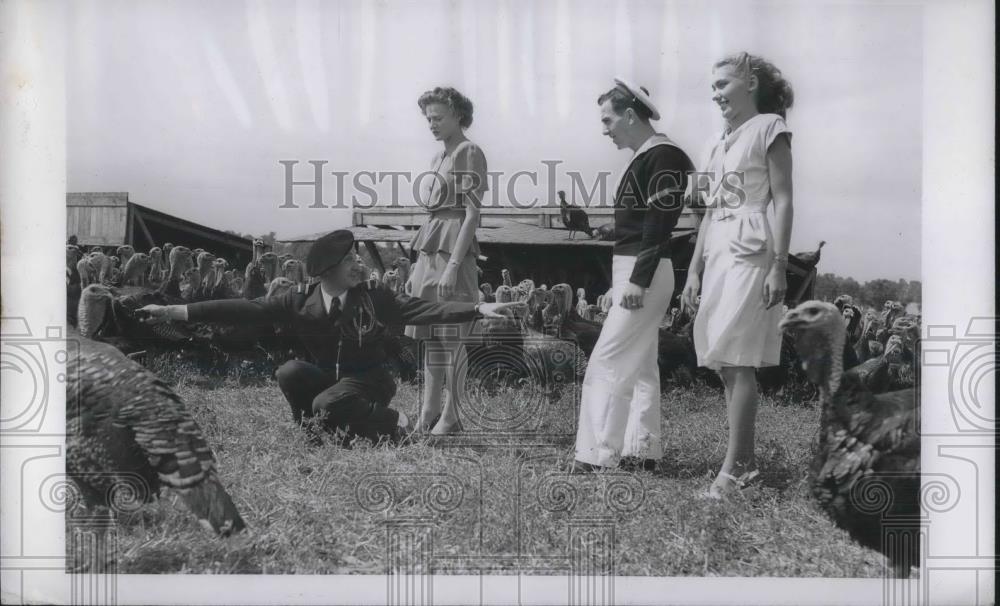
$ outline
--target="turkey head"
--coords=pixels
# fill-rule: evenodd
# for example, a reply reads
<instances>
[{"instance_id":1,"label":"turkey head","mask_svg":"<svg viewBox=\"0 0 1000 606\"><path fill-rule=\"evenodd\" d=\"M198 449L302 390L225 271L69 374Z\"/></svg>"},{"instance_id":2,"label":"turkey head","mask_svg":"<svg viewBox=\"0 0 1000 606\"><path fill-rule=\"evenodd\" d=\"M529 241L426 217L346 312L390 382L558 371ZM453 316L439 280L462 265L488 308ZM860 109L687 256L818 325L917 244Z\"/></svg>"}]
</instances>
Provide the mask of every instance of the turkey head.
<instances>
[{"instance_id":1,"label":"turkey head","mask_svg":"<svg viewBox=\"0 0 1000 606\"><path fill-rule=\"evenodd\" d=\"M94 339L110 319L111 302L113 298L112 290L105 286L97 283L86 286L81 293L77 311L78 317L78 328L80 335L86 338Z\"/></svg>"},{"instance_id":2,"label":"turkey head","mask_svg":"<svg viewBox=\"0 0 1000 606\"><path fill-rule=\"evenodd\" d=\"M843 350L846 332L846 327L843 316L834 304L813 300L802 303L793 309L786 312L779 324L779 328L792 334L803 367L809 380L827 391L827 395L836 392L843 369Z\"/></svg>"},{"instance_id":3,"label":"turkey head","mask_svg":"<svg viewBox=\"0 0 1000 606\"><path fill-rule=\"evenodd\" d=\"M261 255L260 262L263 272L265 284L268 284L278 276L278 258L276 254L272 252L266 252Z\"/></svg>"}]
</instances>

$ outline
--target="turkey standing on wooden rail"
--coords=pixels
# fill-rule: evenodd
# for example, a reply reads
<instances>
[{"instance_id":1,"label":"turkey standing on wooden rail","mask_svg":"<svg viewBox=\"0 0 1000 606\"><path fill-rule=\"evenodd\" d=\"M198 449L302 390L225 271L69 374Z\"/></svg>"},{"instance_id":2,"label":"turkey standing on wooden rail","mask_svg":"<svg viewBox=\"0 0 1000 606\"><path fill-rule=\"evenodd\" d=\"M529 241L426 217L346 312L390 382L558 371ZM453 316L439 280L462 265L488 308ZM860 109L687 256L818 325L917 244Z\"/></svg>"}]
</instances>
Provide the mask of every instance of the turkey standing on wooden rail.
<instances>
[{"instance_id":1,"label":"turkey standing on wooden rail","mask_svg":"<svg viewBox=\"0 0 1000 606\"><path fill-rule=\"evenodd\" d=\"M575 232L582 231L592 238L594 229L590 227L588 216L584 210L574 205L567 204L564 191L558 191L560 202L560 216L564 225L569 231L568 239L573 239Z\"/></svg>"},{"instance_id":2,"label":"turkey standing on wooden rail","mask_svg":"<svg viewBox=\"0 0 1000 606\"><path fill-rule=\"evenodd\" d=\"M841 362L846 330L842 315L834 304L809 300L785 314L778 326L795 335L798 352L809 379L819 386L822 407L818 449L812 465L812 492L823 510L859 544L886 554L896 577L907 578L911 567L919 565L920 541L920 450L918 392L912 389L873 395L855 371L843 371Z\"/></svg>"},{"instance_id":3,"label":"turkey standing on wooden rail","mask_svg":"<svg viewBox=\"0 0 1000 606\"><path fill-rule=\"evenodd\" d=\"M87 505L117 509L124 505L117 499L133 497L140 503L157 499L161 485L165 485L178 493L202 525L223 536L243 530L246 525L218 477L215 458L200 429L177 394L154 374L110 345L93 340L96 329L104 323L110 292L96 285L83 290L78 311L79 331L71 330L68 340L66 420L67 440L67 471Z\"/></svg>"}]
</instances>

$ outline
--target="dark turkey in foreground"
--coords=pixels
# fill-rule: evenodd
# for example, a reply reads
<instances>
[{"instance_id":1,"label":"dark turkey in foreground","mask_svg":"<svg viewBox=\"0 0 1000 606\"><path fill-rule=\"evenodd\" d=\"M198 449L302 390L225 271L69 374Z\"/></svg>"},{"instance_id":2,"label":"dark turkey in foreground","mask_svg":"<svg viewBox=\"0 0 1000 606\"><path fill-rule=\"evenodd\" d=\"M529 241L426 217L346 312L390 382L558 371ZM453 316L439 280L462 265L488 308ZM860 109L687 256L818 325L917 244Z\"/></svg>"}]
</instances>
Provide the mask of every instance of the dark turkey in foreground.
<instances>
[{"instance_id":1,"label":"dark turkey in foreground","mask_svg":"<svg viewBox=\"0 0 1000 606\"><path fill-rule=\"evenodd\" d=\"M910 389L874 395L854 370L843 372L841 353L847 328L840 312L832 303L808 301L787 312L779 326L795 336L798 353L809 380L819 387L822 410L818 449L812 465L812 491L820 506L834 522L860 544L885 554L896 577L908 578L912 566L919 566L920 533L920 451L918 390Z\"/></svg>"},{"instance_id":2,"label":"dark turkey in foreground","mask_svg":"<svg viewBox=\"0 0 1000 606\"><path fill-rule=\"evenodd\" d=\"M83 290L78 311L79 333L71 332L68 338L66 428L67 432L67 474L80 489L81 496L88 505L114 508L121 505L115 498L134 496L139 503L155 500L162 484L176 491L203 525L224 536L245 529L244 522L217 475L215 458L200 429L177 394L154 374L111 345L91 339L94 329L103 324L109 290L96 284Z\"/></svg>"}]
</instances>

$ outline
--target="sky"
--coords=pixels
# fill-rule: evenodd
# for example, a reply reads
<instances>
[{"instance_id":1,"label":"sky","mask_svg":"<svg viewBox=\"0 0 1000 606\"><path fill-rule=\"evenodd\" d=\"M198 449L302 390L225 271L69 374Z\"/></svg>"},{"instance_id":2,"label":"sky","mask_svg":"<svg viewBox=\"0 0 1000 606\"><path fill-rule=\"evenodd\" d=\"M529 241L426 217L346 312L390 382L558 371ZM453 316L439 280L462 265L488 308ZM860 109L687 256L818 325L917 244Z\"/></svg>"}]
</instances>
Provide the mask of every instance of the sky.
<instances>
[{"instance_id":1,"label":"sky","mask_svg":"<svg viewBox=\"0 0 1000 606\"><path fill-rule=\"evenodd\" d=\"M288 238L349 225L351 197L381 205L414 203L406 180L388 175L371 187L378 173L426 171L440 144L432 139L415 100L433 86L455 86L475 102L474 123L466 134L485 151L490 169L501 174L493 189L498 203L551 203L555 189L569 189L573 170L589 185L603 172L616 176L630 157L602 136L596 99L619 74L648 88L663 117L653 125L676 141L698 164L708 141L721 131L722 123L710 92L711 63L741 49L766 57L780 68L795 90L795 104L788 114L794 161L794 222L791 252L810 250L825 239L819 270L857 279L920 279L920 229L922 134L922 8L904 5L816 2L679 2L607 0L366 1L216 2L131 0L124 2L82 0L71 4L67 65L68 191L127 191L132 201L216 228ZM295 161L293 179L312 180L311 161L324 161L323 208L311 208L315 191L306 185L293 187L293 208L287 208L284 161ZM347 173L342 198L332 172ZM365 188L350 187L356 177Z\"/></svg>"}]
</instances>

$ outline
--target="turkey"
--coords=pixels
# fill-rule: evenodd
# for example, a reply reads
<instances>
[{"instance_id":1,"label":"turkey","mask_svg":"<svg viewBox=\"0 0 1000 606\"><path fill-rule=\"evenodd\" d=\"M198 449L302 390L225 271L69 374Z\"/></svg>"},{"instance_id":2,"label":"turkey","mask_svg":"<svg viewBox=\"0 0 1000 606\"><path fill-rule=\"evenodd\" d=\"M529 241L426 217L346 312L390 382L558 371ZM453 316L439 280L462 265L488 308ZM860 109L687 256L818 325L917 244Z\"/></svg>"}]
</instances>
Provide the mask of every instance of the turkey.
<instances>
[{"instance_id":1,"label":"turkey","mask_svg":"<svg viewBox=\"0 0 1000 606\"><path fill-rule=\"evenodd\" d=\"M290 290L295 285L292 281L286 278L280 276L273 279L269 285L266 296L269 298L279 297Z\"/></svg>"},{"instance_id":2,"label":"turkey","mask_svg":"<svg viewBox=\"0 0 1000 606\"><path fill-rule=\"evenodd\" d=\"M160 284L164 278L166 273L166 269L164 264L163 253L162 249L154 246L149 251L150 264L149 271L147 278L148 282L152 284Z\"/></svg>"},{"instance_id":3,"label":"turkey","mask_svg":"<svg viewBox=\"0 0 1000 606\"><path fill-rule=\"evenodd\" d=\"M879 356L872 357L856 366L852 371L858 378L868 391L872 393L882 393L890 390L891 384L890 366L892 361L897 355L899 351L899 343L893 343Z\"/></svg>"},{"instance_id":4,"label":"turkey","mask_svg":"<svg viewBox=\"0 0 1000 606\"><path fill-rule=\"evenodd\" d=\"M600 327L600 324L597 320L597 315L600 311L599 305L593 304L589 304L584 311L584 313L580 314L581 318L585 320L593 323Z\"/></svg>"},{"instance_id":5,"label":"turkey","mask_svg":"<svg viewBox=\"0 0 1000 606\"><path fill-rule=\"evenodd\" d=\"M260 258L260 263L263 273L264 283L269 284L279 275L278 256L272 252L264 252Z\"/></svg>"},{"instance_id":6,"label":"turkey","mask_svg":"<svg viewBox=\"0 0 1000 606\"><path fill-rule=\"evenodd\" d=\"M882 357L888 361L889 390L895 390L913 388L917 383L917 379L912 361L905 361L905 350L903 342L899 335L891 335L885 344L885 351Z\"/></svg>"},{"instance_id":7,"label":"turkey","mask_svg":"<svg viewBox=\"0 0 1000 606\"><path fill-rule=\"evenodd\" d=\"M222 258L216 258L213 263L213 277L212 282L208 284L207 297L212 300L231 298L234 294L231 288L231 272L228 268L228 262Z\"/></svg>"},{"instance_id":8,"label":"turkey","mask_svg":"<svg viewBox=\"0 0 1000 606\"><path fill-rule=\"evenodd\" d=\"M529 279L524 279L515 287L516 295L516 300L527 302L532 293L536 288L533 280Z\"/></svg>"},{"instance_id":9,"label":"turkey","mask_svg":"<svg viewBox=\"0 0 1000 606\"><path fill-rule=\"evenodd\" d=\"M587 359L581 348L572 342L530 330L523 342L524 358L528 365L528 374L521 379L535 379L550 398L558 398L567 386L580 384L586 372Z\"/></svg>"},{"instance_id":10,"label":"turkey","mask_svg":"<svg viewBox=\"0 0 1000 606\"><path fill-rule=\"evenodd\" d=\"M469 368L474 369L474 375L482 380L486 389L493 389L505 384L510 385L522 375L525 369L524 348L521 320L514 317L484 318L477 322L480 342L467 347ZM496 289L495 296L496 303L508 303L514 301L515 291L510 286L502 285Z\"/></svg>"},{"instance_id":11,"label":"turkey","mask_svg":"<svg viewBox=\"0 0 1000 606\"><path fill-rule=\"evenodd\" d=\"M825 245L825 241L820 241L818 248L814 251L797 253L793 254L803 267L804 270L809 271L817 265L821 256L821 248Z\"/></svg>"},{"instance_id":12,"label":"turkey","mask_svg":"<svg viewBox=\"0 0 1000 606\"><path fill-rule=\"evenodd\" d=\"M568 239L573 239L575 232L583 232L592 238L594 231L590 226L588 216L584 210L574 205L570 205L566 200L564 191L559 191L560 215L562 222L569 232Z\"/></svg>"},{"instance_id":13,"label":"turkey","mask_svg":"<svg viewBox=\"0 0 1000 606\"><path fill-rule=\"evenodd\" d=\"M921 364L921 346L920 337L921 331L919 317L905 315L896 319L889 330L890 334L899 337L903 349L901 358L909 364L914 383L919 385Z\"/></svg>"},{"instance_id":14,"label":"turkey","mask_svg":"<svg viewBox=\"0 0 1000 606\"><path fill-rule=\"evenodd\" d=\"M148 274L151 263L149 255L142 253L133 253L129 257L125 264L121 281L121 285L132 285L145 286L148 281Z\"/></svg>"},{"instance_id":15,"label":"turkey","mask_svg":"<svg viewBox=\"0 0 1000 606\"><path fill-rule=\"evenodd\" d=\"M556 284L551 291L557 296L553 299L555 313L552 319L545 324L546 330L564 340L572 342L579 346L587 359L591 354L600 335L601 328L600 324L581 316L571 304L572 291L568 284ZM586 309L584 313L589 313Z\"/></svg>"},{"instance_id":16,"label":"turkey","mask_svg":"<svg viewBox=\"0 0 1000 606\"><path fill-rule=\"evenodd\" d=\"M267 284L264 279L263 268L248 266L246 278L242 288L243 298L251 300L267 295Z\"/></svg>"},{"instance_id":17,"label":"turkey","mask_svg":"<svg viewBox=\"0 0 1000 606\"><path fill-rule=\"evenodd\" d=\"M91 274L91 282L106 283L110 281L110 276L112 267L112 263L109 257L102 252L99 247L95 247L88 256L90 265L93 269L94 273Z\"/></svg>"},{"instance_id":18,"label":"turkey","mask_svg":"<svg viewBox=\"0 0 1000 606\"><path fill-rule=\"evenodd\" d=\"M125 245L119 246L116 250L116 254L120 259L123 265L127 265L128 261L135 253L134 248L130 245Z\"/></svg>"},{"instance_id":19,"label":"turkey","mask_svg":"<svg viewBox=\"0 0 1000 606\"><path fill-rule=\"evenodd\" d=\"M544 329L543 309L552 302L552 295L547 291L539 289L531 288L524 297L519 292L518 299L527 302L527 310L523 320L523 325L525 329L532 329L541 333Z\"/></svg>"},{"instance_id":20,"label":"turkey","mask_svg":"<svg viewBox=\"0 0 1000 606\"><path fill-rule=\"evenodd\" d=\"M483 296L483 302L491 303L495 302L495 297L492 286L488 283L481 283L480 286L480 290Z\"/></svg>"},{"instance_id":21,"label":"turkey","mask_svg":"<svg viewBox=\"0 0 1000 606\"><path fill-rule=\"evenodd\" d=\"M393 292L397 293L401 292L401 283L399 277L399 273L397 269L393 268L386 271L382 277L382 283Z\"/></svg>"},{"instance_id":22,"label":"turkey","mask_svg":"<svg viewBox=\"0 0 1000 606\"><path fill-rule=\"evenodd\" d=\"M881 344L876 340L876 333L878 326L878 317L872 312L866 312L861 323L860 333L854 347L860 364L871 358L880 355L881 351L877 353L872 349L872 343L876 343L879 347Z\"/></svg>"},{"instance_id":23,"label":"turkey","mask_svg":"<svg viewBox=\"0 0 1000 606\"><path fill-rule=\"evenodd\" d=\"M587 313L588 303L586 299L586 294L585 289L581 288L577 288L577 301L576 310L578 315L583 316Z\"/></svg>"},{"instance_id":24,"label":"turkey","mask_svg":"<svg viewBox=\"0 0 1000 606\"><path fill-rule=\"evenodd\" d=\"M216 278L215 265L216 258L212 253L206 252L201 252L196 257L196 266L200 280L195 286L192 296L192 301L198 301L207 300L211 298L210 294Z\"/></svg>"},{"instance_id":25,"label":"turkey","mask_svg":"<svg viewBox=\"0 0 1000 606\"><path fill-rule=\"evenodd\" d=\"M244 294L245 298L250 299L258 298L266 293L265 280L261 263L261 257L264 252L264 241L257 239L253 241L252 250L252 258L245 270L245 290Z\"/></svg>"},{"instance_id":26,"label":"turkey","mask_svg":"<svg viewBox=\"0 0 1000 606\"><path fill-rule=\"evenodd\" d=\"M82 253L77 245L69 244L66 247L66 276L67 298L67 322L72 325L76 325L76 308L83 286L81 275L78 265L81 261L82 257Z\"/></svg>"},{"instance_id":27,"label":"turkey","mask_svg":"<svg viewBox=\"0 0 1000 606\"><path fill-rule=\"evenodd\" d=\"M689 385L694 377L697 367L697 356L692 337L688 334L678 334L666 328L658 328L657 364L659 369L661 384L665 384L671 379L682 385Z\"/></svg>"},{"instance_id":28,"label":"turkey","mask_svg":"<svg viewBox=\"0 0 1000 606\"><path fill-rule=\"evenodd\" d=\"M840 310L847 324L847 337L850 343L856 341L860 335L861 324L863 316L860 309L853 305L849 304L845 304Z\"/></svg>"},{"instance_id":29,"label":"turkey","mask_svg":"<svg viewBox=\"0 0 1000 606\"><path fill-rule=\"evenodd\" d=\"M88 254L83 254L76 264L76 269L80 279L81 286L86 286L97 281L96 276L97 274L91 258Z\"/></svg>"},{"instance_id":30,"label":"turkey","mask_svg":"<svg viewBox=\"0 0 1000 606\"><path fill-rule=\"evenodd\" d=\"M405 292L405 288L409 280L411 265L409 259L401 257L395 260L392 265L398 271L401 291L399 292Z\"/></svg>"},{"instance_id":31,"label":"turkey","mask_svg":"<svg viewBox=\"0 0 1000 606\"><path fill-rule=\"evenodd\" d=\"M108 307L105 290L91 287L83 292L78 312L79 331L71 330L68 341L77 347L68 347L66 424L67 436L66 473L79 488L83 501L92 506L112 508L120 504L115 497L133 493L139 502L149 502L158 497L161 485L176 491L202 525L223 536L246 529L246 525L218 477L215 458L200 429L177 394L158 377L111 346L92 339L94 329L103 324Z\"/></svg>"},{"instance_id":32,"label":"turkey","mask_svg":"<svg viewBox=\"0 0 1000 606\"><path fill-rule=\"evenodd\" d=\"M847 294L843 294L836 297L834 301L835 306L837 306L839 310L843 311L844 307L849 305L853 305L853 297Z\"/></svg>"},{"instance_id":33,"label":"turkey","mask_svg":"<svg viewBox=\"0 0 1000 606\"><path fill-rule=\"evenodd\" d=\"M169 260L169 273L160 288L161 292L169 296L180 297L181 295L180 283L185 273L189 270L193 268L193 258L191 250L183 246L177 246L171 248L168 258Z\"/></svg>"},{"instance_id":34,"label":"turkey","mask_svg":"<svg viewBox=\"0 0 1000 606\"><path fill-rule=\"evenodd\" d=\"M183 301L156 291L137 289L129 289L138 292L123 293L123 289L117 289L97 284L92 284L84 289L81 295L80 307L86 297L92 321L88 329L88 335L113 345L126 354L131 354L144 351L152 345L162 345L172 347L194 344L194 334L189 331L174 324L160 324L150 325L142 322L137 310L148 304L166 305L183 303ZM78 326L82 326L82 322L78 319Z\"/></svg>"},{"instance_id":35,"label":"turkey","mask_svg":"<svg viewBox=\"0 0 1000 606\"><path fill-rule=\"evenodd\" d=\"M769 394L783 394L797 401L812 401L816 395L815 387L808 382L801 370L793 336L786 333L782 335L779 357L779 364L775 366L768 366L757 368L755 372L757 383L762 393Z\"/></svg>"},{"instance_id":36,"label":"turkey","mask_svg":"<svg viewBox=\"0 0 1000 606\"><path fill-rule=\"evenodd\" d=\"M200 271L197 267L193 267L185 271L181 279L179 286L182 296L186 302L196 302L200 300L201 286L202 280Z\"/></svg>"},{"instance_id":37,"label":"turkey","mask_svg":"<svg viewBox=\"0 0 1000 606\"><path fill-rule=\"evenodd\" d=\"M845 338L845 326L839 310L831 303L808 301L787 312L778 326L794 335L798 352L809 379L819 387L822 407L818 448L811 469L813 495L827 515L861 545L883 552L896 577L908 578L912 566L919 565L920 536L919 531L920 450L918 394L914 389L875 394L867 389L855 370L844 372L837 352L842 351Z\"/></svg>"},{"instance_id":38,"label":"turkey","mask_svg":"<svg viewBox=\"0 0 1000 606\"><path fill-rule=\"evenodd\" d=\"M615 226L613 222L610 222L598 227L595 231L599 240L604 241L611 241L615 240Z\"/></svg>"},{"instance_id":39,"label":"turkey","mask_svg":"<svg viewBox=\"0 0 1000 606\"><path fill-rule=\"evenodd\" d=\"M239 275L233 275L229 278L230 280L230 289L233 297L243 297L244 288L243 277Z\"/></svg>"}]
</instances>

